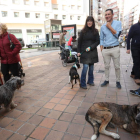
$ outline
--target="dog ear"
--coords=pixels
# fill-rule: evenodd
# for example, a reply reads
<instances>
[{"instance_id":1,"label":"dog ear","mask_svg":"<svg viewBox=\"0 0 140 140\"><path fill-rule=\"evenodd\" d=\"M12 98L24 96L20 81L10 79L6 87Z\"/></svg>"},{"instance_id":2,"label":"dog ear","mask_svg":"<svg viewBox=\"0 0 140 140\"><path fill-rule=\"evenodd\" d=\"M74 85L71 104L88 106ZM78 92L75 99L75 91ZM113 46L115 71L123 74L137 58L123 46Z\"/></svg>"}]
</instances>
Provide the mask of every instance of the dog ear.
<instances>
[{"instance_id":1,"label":"dog ear","mask_svg":"<svg viewBox=\"0 0 140 140\"><path fill-rule=\"evenodd\" d=\"M133 112L137 114L137 108L138 104L134 104L132 107Z\"/></svg>"}]
</instances>

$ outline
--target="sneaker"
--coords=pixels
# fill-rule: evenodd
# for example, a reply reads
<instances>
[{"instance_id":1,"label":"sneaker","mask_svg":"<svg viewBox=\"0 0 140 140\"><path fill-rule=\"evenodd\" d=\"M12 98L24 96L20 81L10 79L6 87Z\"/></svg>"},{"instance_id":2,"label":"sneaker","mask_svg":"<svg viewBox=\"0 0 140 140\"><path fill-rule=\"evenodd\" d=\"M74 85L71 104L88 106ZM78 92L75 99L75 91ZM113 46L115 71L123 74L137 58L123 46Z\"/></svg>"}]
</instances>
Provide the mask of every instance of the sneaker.
<instances>
[{"instance_id":1,"label":"sneaker","mask_svg":"<svg viewBox=\"0 0 140 140\"><path fill-rule=\"evenodd\" d=\"M119 89L121 89L121 85L120 82L116 82L116 87Z\"/></svg>"},{"instance_id":2,"label":"sneaker","mask_svg":"<svg viewBox=\"0 0 140 140\"><path fill-rule=\"evenodd\" d=\"M140 96L140 92L139 94L138 90L130 90L130 93L134 95Z\"/></svg>"},{"instance_id":3,"label":"sneaker","mask_svg":"<svg viewBox=\"0 0 140 140\"><path fill-rule=\"evenodd\" d=\"M109 85L109 81L107 81L105 80L101 85L101 87L103 87L107 85L108 83Z\"/></svg>"},{"instance_id":4,"label":"sneaker","mask_svg":"<svg viewBox=\"0 0 140 140\"><path fill-rule=\"evenodd\" d=\"M87 89L86 85L85 87L80 86L80 88Z\"/></svg>"},{"instance_id":5,"label":"sneaker","mask_svg":"<svg viewBox=\"0 0 140 140\"><path fill-rule=\"evenodd\" d=\"M86 83L90 85L90 86L94 86L96 84L92 83Z\"/></svg>"}]
</instances>

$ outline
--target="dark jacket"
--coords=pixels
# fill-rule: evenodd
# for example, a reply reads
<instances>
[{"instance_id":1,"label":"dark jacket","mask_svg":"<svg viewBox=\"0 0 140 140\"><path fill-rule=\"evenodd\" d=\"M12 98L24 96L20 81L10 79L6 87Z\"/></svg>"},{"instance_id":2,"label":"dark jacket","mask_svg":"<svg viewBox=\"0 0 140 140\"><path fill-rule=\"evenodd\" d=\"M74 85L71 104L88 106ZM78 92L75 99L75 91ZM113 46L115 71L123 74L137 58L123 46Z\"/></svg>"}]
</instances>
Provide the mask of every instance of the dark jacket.
<instances>
[{"instance_id":1,"label":"dark jacket","mask_svg":"<svg viewBox=\"0 0 140 140\"><path fill-rule=\"evenodd\" d=\"M127 41L127 50L129 50L130 48L130 41L132 38L131 45L131 49L136 49L140 49L140 22L137 23L131 26L128 36Z\"/></svg>"},{"instance_id":2,"label":"dark jacket","mask_svg":"<svg viewBox=\"0 0 140 140\"><path fill-rule=\"evenodd\" d=\"M13 34L9 34L12 42L15 46L16 47L12 50L10 47L10 42L8 38L8 34L7 32L2 35L0 35L0 51L1 63L4 64L11 64L16 63L20 61L19 57L19 53L21 49L21 45L20 43Z\"/></svg>"},{"instance_id":3,"label":"dark jacket","mask_svg":"<svg viewBox=\"0 0 140 140\"><path fill-rule=\"evenodd\" d=\"M80 63L87 64L93 64L98 62L98 58L97 47L98 46L100 42L98 30L97 33L93 34L92 30L90 29L85 33L84 33L81 31L78 41L78 48L77 52L80 53L81 53L80 62ZM88 52L85 52L85 51L87 47L89 47L92 49Z\"/></svg>"}]
</instances>

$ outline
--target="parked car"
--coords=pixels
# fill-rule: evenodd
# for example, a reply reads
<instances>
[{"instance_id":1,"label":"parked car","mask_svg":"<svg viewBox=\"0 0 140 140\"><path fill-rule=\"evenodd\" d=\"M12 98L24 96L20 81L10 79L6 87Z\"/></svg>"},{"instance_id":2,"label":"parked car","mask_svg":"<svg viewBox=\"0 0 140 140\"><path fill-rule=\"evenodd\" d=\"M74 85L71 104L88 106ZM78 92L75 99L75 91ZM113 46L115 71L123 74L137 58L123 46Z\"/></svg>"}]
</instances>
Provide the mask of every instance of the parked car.
<instances>
[{"instance_id":1,"label":"parked car","mask_svg":"<svg viewBox=\"0 0 140 140\"><path fill-rule=\"evenodd\" d=\"M34 47L38 47L38 43L29 43L25 45L27 46L26 47L30 48Z\"/></svg>"},{"instance_id":2,"label":"parked car","mask_svg":"<svg viewBox=\"0 0 140 140\"><path fill-rule=\"evenodd\" d=\"M22 47L26 46L25 45L24 40L21 38L17 38L19 41Z\"/></svg>"},{"instance_id":3,"label":"parked car","mask_svg":"<svg viewBox=\"0 0 140 140\"><path fill-rule=\"evenodd\" d=\"M46 44L46 39L45 38L41 38L37 40L38 45L42 47L44 47Z\"/></svg>"}]
</instances>

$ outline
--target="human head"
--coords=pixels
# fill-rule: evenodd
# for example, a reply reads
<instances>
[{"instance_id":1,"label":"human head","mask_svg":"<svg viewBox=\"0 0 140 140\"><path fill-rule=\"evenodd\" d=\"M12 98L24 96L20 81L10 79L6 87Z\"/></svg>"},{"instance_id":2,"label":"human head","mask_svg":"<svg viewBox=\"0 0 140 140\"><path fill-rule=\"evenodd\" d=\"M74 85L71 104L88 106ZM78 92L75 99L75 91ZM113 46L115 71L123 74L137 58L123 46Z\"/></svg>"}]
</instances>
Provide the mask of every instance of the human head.
<instances>
[{"instance_id":1,"label":"human head","mask_svg":"<svg viewBox=\"0 0 140 140\"><path fill-rule=\"evenodd\" d=\"M5 34L3 33L7 32L7 28L6 24L2 23L0 23L0 35Z\"/></svg>"},{"instance_id":2,"label":"human head","mask_svg":"<svg viewBox=\"0 0 140 140\"><path fill-rule=\"evenodd\" d=\"M63 30L63 34L66 35L67 31L65 30Z\"/></svg>"},{"instance_id":3,"label":"human head","mask_svg":"<svg viewBox=\"0 0 140 140\"><path fill-rule=\"evenodd\" d=\"M107 9L105 12L105 18L107 22L109 22L113 21L113 18L114 14L112 9Z\"/></svg>"},{"instance_id":4,"label":"human head","mask_svg":"<svg viewBox=\"0 0 140 140\"><path fill-rule=\"evenodd\" d=\"M76 35L72 36L72 41L75 41L76 39Z\"/></svg>"}]
</instances>

